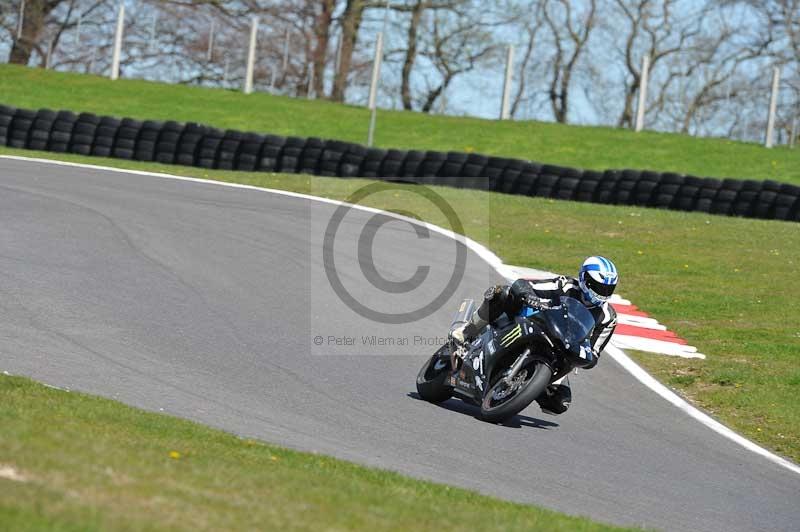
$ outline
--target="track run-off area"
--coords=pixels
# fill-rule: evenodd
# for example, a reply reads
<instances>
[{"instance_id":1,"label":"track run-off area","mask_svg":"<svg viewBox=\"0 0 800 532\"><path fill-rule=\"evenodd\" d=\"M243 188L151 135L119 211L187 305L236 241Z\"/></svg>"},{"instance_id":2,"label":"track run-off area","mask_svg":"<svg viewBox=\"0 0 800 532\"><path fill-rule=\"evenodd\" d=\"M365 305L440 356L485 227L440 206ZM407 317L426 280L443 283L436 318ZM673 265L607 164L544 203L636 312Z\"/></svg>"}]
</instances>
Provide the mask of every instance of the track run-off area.
<instances>
[{"instance_id":1,"label":"track run-off area","mask_svg":"<svg viewBox=\"0 0 800 532\"><path fill-rule=\"evenodd\" d=\"M438 407L415 398L415 372L446 332L454 310L463 298L478 298L487 286L503 280L481 256L437 231L421 235L412 225L360 210L348 211L331 239L331 223L339 204L249 188L82 167L0 158L0 371L29 376L49 384L113 398L131 405L181 416L243 435L306 451L312 451L615 524L670 530L796 530L800 519L800 476L718 435L647 388L607 355L594 370L571 376L574 404L564 416L546 416L534 404L508 425L491 425L476 419L477 409L453 399ZM331 286L331 269L324 259L326 247L335 264L335 276L351 299L386 312L414 312L451 282L435 311L412 322L388 324L352 309ZM416 276L421 265L430 265L418 290L387 295L386 289ZM375 269L365 269L365 249Z\"/></svg>"}]
</instances>

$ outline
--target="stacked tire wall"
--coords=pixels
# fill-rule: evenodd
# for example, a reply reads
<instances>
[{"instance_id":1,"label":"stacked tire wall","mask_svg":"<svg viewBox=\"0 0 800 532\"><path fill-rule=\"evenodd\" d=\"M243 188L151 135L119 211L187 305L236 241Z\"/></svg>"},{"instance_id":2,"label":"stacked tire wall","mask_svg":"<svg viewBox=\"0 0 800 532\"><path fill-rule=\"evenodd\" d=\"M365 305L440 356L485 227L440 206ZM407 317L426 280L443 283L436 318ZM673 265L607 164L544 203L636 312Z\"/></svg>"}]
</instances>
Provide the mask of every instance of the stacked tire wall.
<instances>
[{"instance_id":1,"label":"stacked tire wall","mask_svg":"<svg viewBox=\"0 0 800 532\"><path fill-rule=\"evenodd\" d=\"M191 166L213 169L297 173L347 178L358 177L496 191L502 193L606 204L641 206L755 218L800 221L800 187L770 180L721 179L634 170L583 170L520 160L454 152L383 150L345 142L315 138L284 137L220 129L193 123L143 121L44 109L35 111L0 105L0 146Z\"/></svg>"}]
</instances>

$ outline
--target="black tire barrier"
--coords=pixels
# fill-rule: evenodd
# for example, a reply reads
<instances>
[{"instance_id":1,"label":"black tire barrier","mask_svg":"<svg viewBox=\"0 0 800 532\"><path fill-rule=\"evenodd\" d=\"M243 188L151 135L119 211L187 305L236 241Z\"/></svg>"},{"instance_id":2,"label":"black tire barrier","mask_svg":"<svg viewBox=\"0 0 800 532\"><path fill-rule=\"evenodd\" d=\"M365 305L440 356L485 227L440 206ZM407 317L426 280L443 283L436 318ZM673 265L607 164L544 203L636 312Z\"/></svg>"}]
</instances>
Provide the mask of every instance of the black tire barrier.
<instances>
[{"instance_id":1,"label":"black tire barrier","mask_svg":"<svg viewBox=\"0 0 800 532\"><path fill-rule=\"evenodd\" d=\"M15 114L15 109L11 107L0 105L0 145L8 145L8 137L9 139L11 125Z\"/></svg>"},{"instance_id":2,"label":"black tire barrier","mask_svg":"<svg viewBox=\"0 0 800 532\"><path fill-rule=\"evenodd\" d=\"M368 178L376 178L381 177L380 170L382 163L388 156L387 150L372 148L368 148L365 152L363 161L360 172L360 176Z\"/></svg>"},{"instance_id":3,"label":"black tire barrier","mask_svg":"<svg viewBox=\"0 0 800 532\"><path fill-rule=\"evenodd\" d=\"M72 137L74 127L78 117L74 113L67 111L60 111L53 122L51 134L48 140L46 151L60 153L64 153L68 151L70 141Z\"/></svg>"},{"instance_id":4,"label":"black tire barrier","mask_svg":"<svg viewBox=\"0 0 800 532\"><path fill-rule=\"evenodd\" d=\"M118 130L122 121L109 117L101 117L98 125L96 129L91 154L97 156L107 157L111 156Z\"/></svg>"},{"instance_id":5,"label":"black tire barrier","mask_svg":"<svg viewBox=\"0 0 800 532\"><path fill-rule=\"evenodd\" d=\"M272 172L278 168L279 157L286 139L273 135L266 135L262 146L257 170Z\"/></svg>"},{"instance_id":6,"label":"black tire barrier","mask_svg":"<svg viewBox=\"0 0 800 532\"><path fill-rule=\"evenodd\" d=\"M800 186L773 181L722 179L630 169L595 171L471 153L366 148L358 144L317 138L284 137L217 129L203 124L136 120L45 109L35 111L0 105L0 146L107 157L226 170L296 173L348 178L359 177L401 182L486 190L508 194L534 196L573 201L648 207L753 218L800 221Z\"/></svg>"}]
</instances>

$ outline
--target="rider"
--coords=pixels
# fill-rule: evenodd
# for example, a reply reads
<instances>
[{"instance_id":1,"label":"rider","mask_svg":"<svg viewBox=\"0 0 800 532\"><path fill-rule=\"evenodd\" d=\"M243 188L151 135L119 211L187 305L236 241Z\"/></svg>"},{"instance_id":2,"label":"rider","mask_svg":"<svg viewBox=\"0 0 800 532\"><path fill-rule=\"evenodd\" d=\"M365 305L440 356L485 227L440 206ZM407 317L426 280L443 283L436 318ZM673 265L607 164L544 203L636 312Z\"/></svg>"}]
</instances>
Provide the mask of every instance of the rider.
<instances>
[{"instance_id":1,"label":"rider","mask_svg":"<svg viewBox=\"0 0 800 532\"><path fill-rule=\"evenodd\" d=\"M485 293L483 302L467 323L451 332L452 338L462 345L472 340L490 323L498 319L504 313L510 317L521 315L527 307L547 309L560 304L560 296L572 297L582 302L595 318L595 327L590 338L592 349L587 355L594 358L585 369L593 368L616 327L616 311L607 303L617 285L618 278L617 269L610 260L600 256L591 256L586 259L580 268L577 279L563 276L550 279L536 280L519 279L511 285L500 285L489 288ZM567 410L571 401L571 391L567 377L550 385L536 401L545 413L560 414Z\"/></svg>"}]
</instances>

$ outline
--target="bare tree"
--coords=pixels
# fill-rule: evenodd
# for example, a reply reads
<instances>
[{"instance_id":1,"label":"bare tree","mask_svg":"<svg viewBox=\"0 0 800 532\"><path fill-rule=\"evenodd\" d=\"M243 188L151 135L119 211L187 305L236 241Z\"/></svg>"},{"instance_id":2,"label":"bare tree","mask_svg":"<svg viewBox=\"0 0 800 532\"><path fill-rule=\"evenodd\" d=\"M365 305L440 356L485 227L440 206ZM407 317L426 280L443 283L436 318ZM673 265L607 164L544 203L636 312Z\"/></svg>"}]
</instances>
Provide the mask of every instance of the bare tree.
<instances>
[{"instance_id":1,"label":"bare tree","mask_svg":"<svg viewBox=\"0 0 800 532\"><path fill-rule=\"evenodd\" d=\"M334 77L333 85L331 93L331 99L340 102L344 101L349 76L351 69L353 57L358 38L359 29L363 20L364 12L367 6L366 0L347 0L346 6L340 22L341 30L341 41L339 55L338 67Z\"/></svg>"},{"instance_id":2,"label":"bare tree","mask_svg":"<svg viewBox=\"0 0 800 532\"><path fill-rule=\"evenodd\" d=\"M492 58L499 48L491 29L503 25L504 21L491 22L481 18L473 11L475 4L470 3L464 5L459 9L442 10L431 13L430 25L421 41L422 45L420 55L426 59L435 70L436 74L425 77L425 88L421 90L418 99L419 108L422 112L429 113L438 99L447 89L456 77L472 70Z\"/></svg>"},{"instance_id":3,"label":"bare tree","mask_svg":"<svg viewBox=\"0 0 800 532\"><path fill-rule=\"evenodd\" d=\"M411 77L419 51L419 35L425 13L430 11L443 10L452 10L457 13L467 7L468 2L464 0L412 0L410 4L392 6L395 11L411 13L407 29L406 44L401 73L401 101L404 109L413 110L413 101Z\"/></svg>"},{"instance_id":4,"label":"bare tree","mask_svg":"<svg viewBox=\"0 0 800 532\"><path fill-rule=\"evenodd\" d=\"M551 63L551 74L549 92L549 98L555 120L560 123L566 123L568 119L570 90L575 68L595 26L597 8L595 0L587 0L586 12L582 15L575 13L572 4L569 0L557 0L546 4L543 11L545 20L553 36L554 53Z\"/></svg>"},{"instance_id":5,"label":"bare tree","mask_svg":"<svg viewBox=\"0 0 800 532\"><path fill-rule=\"evenodd\" d=\"M700 34L703 22L711 6L705 1L699 2L700 6L691 11L677 8L678 0L614 0L626 25L624 44L621 51L627 71L624 87L624 101L622 111L617 122L618 127L633 127L634 103L641 84L642 74L640 65L642 56L647 55L650 60L650 71L656 70L660 63L677 54L681 54L694 45L693 39Z\"/></svg>"},{"instance_id":6,"label":"bare tree","mask_svg":"<svg viewBox=\"0 0 800 532\"><path fill-rule=\"evenodd\" d=\"M800 0L739 0L739 2L728 0L728 3L744 3L749 5L764 17L766 24L766 30L770 32L778 46L773 54L786 60L791 59L795 61L800 61Z\"/></svg>"},{"instance_id":7,"label":"bare tree","mask_svg":"<svg viewBox=\"0 0 800 532\"><path fill-rule=\"evenodd\" d=\"M539 39L540 30L545 26L542 24L543 8L543 3L536 1L529 11L533 14L520 18L523 22L522 26L522 30L525 36L523 52L517 75L517 85L510 111L511 117L516 117L523 103L530 101L531 96L527 94L529 76L531 76L531 60L535 51L540 44Z\"/></svg>"},{"instance_id":8,"label":"bare tree","mask_svg":"<svg viewBox=\"0 0 800 532\"><path fill-rule=\"evenodd\" d=\"M9 58L9 63L27 65L30 60L32 52L37 51L41 57L45 57L47 45L43 45L41 38L48 16L60 6L68 4L70 11L74 6L74 0L26 0L20 38L14 38Z\"/></svg>"},{"instance_id":9,"label":"bare tree","mask_svg":"<svg viewBox=\"0 0 800 532\"><path fill-rule=\"evenodd\" d=\"M407 110L412 110L413 106L411 84L411 74L417 57L418 45L418 37L419 27L422 21L422 17L427 6L426 0L417 0L412 4L411 11L411 15L407 35L407 47L402 67L401 82L401 97L403 108Z\"/></svg>"},{"instance_id":10,"label":"bare tree","mask_svg":"<svg viewBox=\"0 0 800 532\"><path fill-rule=\"evenodd\" d=\"M319 96L324 95L324 90L325 72L328 60L328 50L330 41L334 10L336 6L335 0L306 0L308 7L319 6L313 11L314 19L314 31L315 43L312 54L313 70L314 92Z\"/></svg>"}]
</instances>

